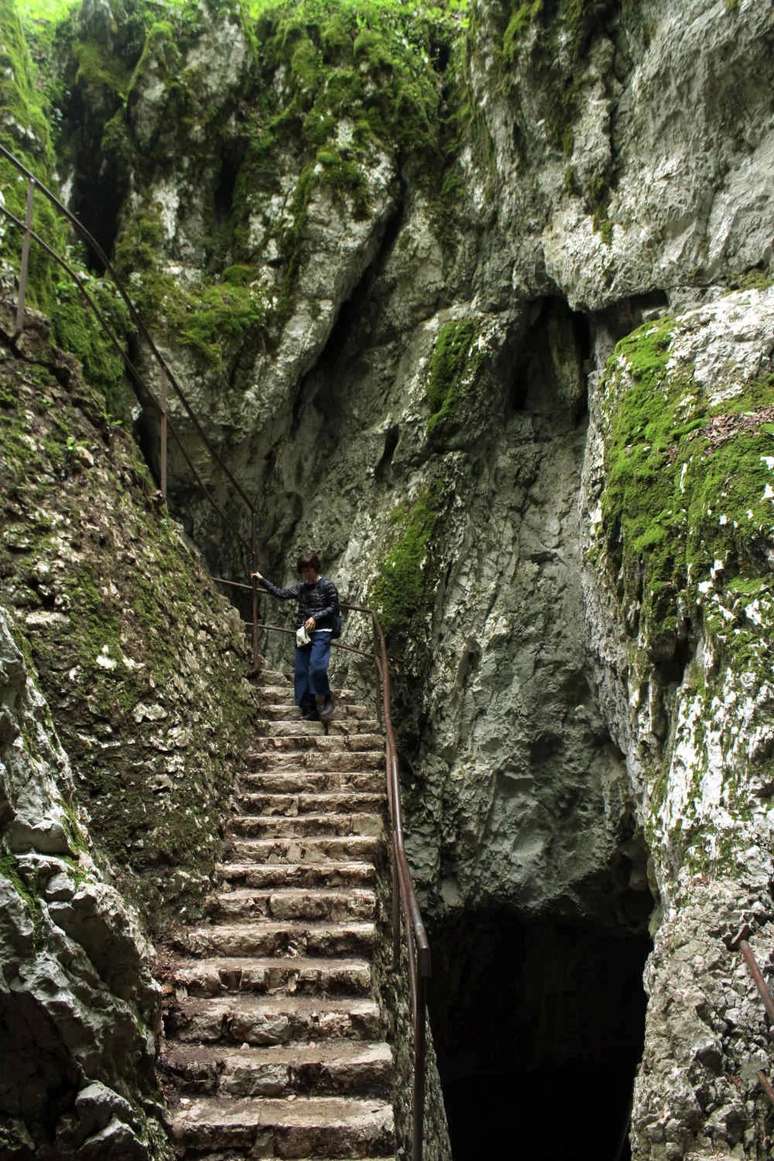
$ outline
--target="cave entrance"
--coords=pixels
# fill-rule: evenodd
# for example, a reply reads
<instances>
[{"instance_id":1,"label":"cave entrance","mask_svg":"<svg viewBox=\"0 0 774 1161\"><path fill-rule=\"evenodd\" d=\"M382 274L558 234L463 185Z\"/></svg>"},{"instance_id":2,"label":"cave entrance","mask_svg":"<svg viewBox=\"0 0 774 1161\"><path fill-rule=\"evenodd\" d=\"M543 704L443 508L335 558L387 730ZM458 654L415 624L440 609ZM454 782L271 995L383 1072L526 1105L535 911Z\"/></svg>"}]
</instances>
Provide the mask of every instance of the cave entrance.
<instances>
[{"instance_id":1,"label":"cave entrance","mask_svg":"<svg viewBox=\"0 0 774 1161\"><path fill-rule=\"evenodd\" d=\"M651 946L647 936L558 920L527 921L511 912L479 912L454 919L433 932L434 981L431 996L431 1019L449 1125L454 1161L473 1161L491 1155L543 1161L629 1161L628 1121L635 1070L642 1054L646 1000L642 982L644 965Z\"/></svg>"}]
</instances>

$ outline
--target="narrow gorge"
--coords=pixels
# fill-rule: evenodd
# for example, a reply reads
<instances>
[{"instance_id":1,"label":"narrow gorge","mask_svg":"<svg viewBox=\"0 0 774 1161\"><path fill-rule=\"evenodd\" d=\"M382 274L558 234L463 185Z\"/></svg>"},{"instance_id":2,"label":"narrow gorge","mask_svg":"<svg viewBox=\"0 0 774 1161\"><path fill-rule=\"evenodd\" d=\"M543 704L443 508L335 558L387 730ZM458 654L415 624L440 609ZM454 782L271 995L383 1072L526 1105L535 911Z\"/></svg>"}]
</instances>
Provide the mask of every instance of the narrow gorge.
<instances>
[{"instance_id":1,"label":"narrow gorge","mask_svg":"<svg viewBox=\"0 0 774 1161\"><path fill-rule=\"evenodd\" d=\"M393 962L391 859L384 838L384 725L369 617L350 610L330 671L340 699L331 729L301 722L293 706L291 636L262 629L257 666L250 655L251 569L289 585L299 553L314 546L347 605L374 608L386 634L407 859L430 943L425 1159L471 1161L490 1155L557 1161L767 1161L774 1143L772 1020L762 1001L774 975L774 283L774 7L756 0L0 0L0 1055L0 1161L230 1161L250 1157L417 1159L409 949ZM260 597L260 622L289 629L290 609ZM94 236L90 248L43 186ZM22 275L25 216L36 231Z\"/></svg>"}]
</instances>

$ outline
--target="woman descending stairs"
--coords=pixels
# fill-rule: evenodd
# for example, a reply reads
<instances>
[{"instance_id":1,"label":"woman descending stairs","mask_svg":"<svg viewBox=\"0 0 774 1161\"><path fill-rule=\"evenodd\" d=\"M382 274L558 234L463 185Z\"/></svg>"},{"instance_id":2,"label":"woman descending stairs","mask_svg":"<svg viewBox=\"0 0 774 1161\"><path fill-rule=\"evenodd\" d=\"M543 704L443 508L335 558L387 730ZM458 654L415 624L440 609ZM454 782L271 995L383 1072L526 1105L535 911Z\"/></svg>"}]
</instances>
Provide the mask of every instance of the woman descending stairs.
<instances>
[{"instance_id":1,"label":"woman descending stairs","mask_svg":"<svg viewBox=\"0 0 774 1161\"><path fill-rule=\"evenodd\" d=\"M337 698L337 719L326 736L320 723L300 721L282 674L263 670L260 694L266 717L239 788L238 813L231 822L229 859L218 868L219 887L210 904L211 922L181 930L175 944L181 957L171 966L172 1001L166 1016L162 1066L172 1087L173 1132L179 1157L226 1161L239 1158L379 1158L394 1155L391 1052L385 1040L370 967L376 939L375 864L383 858L384 750L379 724L345 691Z\"/></svg>"}]
</instances>

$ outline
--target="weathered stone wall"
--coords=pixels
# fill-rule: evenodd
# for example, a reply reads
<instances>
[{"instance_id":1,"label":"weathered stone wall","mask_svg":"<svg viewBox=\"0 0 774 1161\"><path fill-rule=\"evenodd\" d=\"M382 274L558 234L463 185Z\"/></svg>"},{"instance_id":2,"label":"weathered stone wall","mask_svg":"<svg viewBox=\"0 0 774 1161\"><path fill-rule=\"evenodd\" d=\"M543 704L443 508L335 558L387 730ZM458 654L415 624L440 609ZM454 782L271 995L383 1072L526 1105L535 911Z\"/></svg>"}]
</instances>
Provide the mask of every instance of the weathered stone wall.
<instances>
[{"instance_id":1,"label":"weathered stone wall","mask_svg":"<svg viewBox=\"0 0 774 1161\"><path fill-rule=\"evenodd\" d=\"M0 488L3 534L0 552L0 591L34 664L62 742L73 764L76 796L88 816L91 836L116 868L123 889L142 906L149 925L157 931L170 913L197 906L220 848L223 810L250 727L252 693L243 675L247 664L243 630L230 605L216 592L178 526L168 516L130 435L107 414L103 395L85 382L77 364L51 344L44 319L33 315L19 347L12 340L11 314L5 309L0 320Z\"/></svg>"},{"instance_id":2,"label":"weathered stone wall","mask_svg":"<svg viewBox=\"0 0 774 1161\"><path fill-rule=\"evenodd\" d=\"M633 1118L634 1157L661 1158L766 1155L766 1104L755 1074L766 1065L769 1043L762 1004L731 940L745 922L752 928L751 943L763 966L771 968L773 830L771 760L774 749L774 689L772 685L772 488L774 399L771 343L774 293L770 290L731 293L690 311L646 324L619 344L593 387L592 434L586 474L587 614L606 717L626 758L646 834L659 906L654 949L646 977L651 1004Z\"/></svg>"},{"instance_id":3,"label":"weathered stone wall","mask_svg":"<svg viewBox=\"0 0 774 1161\"><path fill-rule=\"evenodd\" d=\"M77 803L76 780L29 661L18 647L7 611L0 609L0 898L0 1052L6 1064L0 1083L0 1155L19 1161L60 1161L75 1157L97 1161L144 1161L168 1157L166 1135L160 1122L162 1106L154 1075L154 1032L158 1022L160 989L151 976L149 950L139 918L109 880Z\"/></svg>"}]
</instances>

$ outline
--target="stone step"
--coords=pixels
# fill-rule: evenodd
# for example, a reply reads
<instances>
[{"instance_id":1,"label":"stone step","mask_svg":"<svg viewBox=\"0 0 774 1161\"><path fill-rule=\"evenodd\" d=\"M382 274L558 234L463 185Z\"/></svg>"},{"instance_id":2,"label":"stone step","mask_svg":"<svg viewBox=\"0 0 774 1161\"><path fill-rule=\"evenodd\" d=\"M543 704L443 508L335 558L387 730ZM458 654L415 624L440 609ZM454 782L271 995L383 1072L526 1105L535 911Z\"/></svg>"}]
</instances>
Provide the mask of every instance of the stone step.
<instances>
[{"instance_id":1,"label":"stone step","mask_svg":"<svg viewBox=\"0 0 774 1161\"><path fill-rule=\"evenodd\" d=\"M267 753L275 754L289 751L297 754L306 751L317 751L321 754L341 754L366 751L379 751L384 754L384 738L379 732L365 732L351 733L333 732L329 735L324 735L322 725L318 723L296 723L300 726L311 727L309 733L292 736L268 736L255 738L247 755L248 761ZM337 723L331 723L331 727Z\"/></svg>"},{"instance_id":2,"label":"stone step","mask_svg":"<svg viewBox=\"0 0 774 1161\"><path fill-rule=\"evenodd\" d=\"M172 938L173 946L184 953L200 957L230 957L299 955L328 957L343 956L370 956L375 940L375 928L373 923L364 921L334 922L291 920L252 920L241 922L232 918L230 922L205 924L177 929Z\"/></svg>"},{"instance_id":3,"label":"stone step","mask_svg":"<svg viewBox=\"0 0 774 1161\"><path fill-rule=\"evenodd\" d=\"M340 1039L373 1041L381 1039L382 1031L378 1005L370 998L347 998L292 996L260 996L242 994L215 998L182 998L166 1011L164 1019L167 1039L185 1043L225 1043L244 1047L286 1044L292 1041L312 1042Z\"/></svg>"},{"instance_id":4,"label":"stone step","mask_svg":"<svg viewBox=\"0 0 774 1161\"><path fill-rule=\"evenodd\" d=\"M277 836L269 838L255 839L234 837L229 841L230 854L235 862L240 862L305 864L309 863L366 861L375 862L380 853L381 839L377 836Z\"/></svg>"},{"instance_id":5,"label":"stone step","mask_svg":"<svg viewBox=\"0 0 774 1161\"><path fill-rule=\"evenodd\" d=\"M250 772L241 775L240 784L244 792L271 794L315 794L331 792L350 793L385 793L386 780L383 769L359 770L332 770L312 772L311 770L290 768L273 771ZM380 766L384 765L383 757L380 753Z\"/></svg>"},{"instance_id":6,"label":"stone step","mask_svg":"<svg viewBox=\"0 0 774 1161\"><path fill-rule=\"evenodd\" d=\"M294 864L284 863L220 863L216 869L221 881L254 888L267 888L275 886L306 887L362 886L373 883L375 878L375 866L369 862L331 862L325 863Z\"/></svg>"},{"instance_id":7,"label":"stone step","mask_svg":"<svg viewBox=\"0 0 774 1161\"><path fill-rule=\"evenodd\" d=\"M292 682L283 681L279 682L261 684L257 686L261 703L287 704L294 705ZM334 688L333 693L337 704L354 704L356 695L353 690L345 688L338 690Z\"/></svg>"},{"instance_id":8,"label":"stone step","mask_svg":"<svg viewBox=\"0 0 774 1161\"><path fill-rule=\"evenodd\" d=\"M347 790L339 790L320 793L305 791L294 794L261 793L251 792L242 793L237 797L241 813L267 816L278 815L290 817L308 813L313 814L329 812L338 814L347 812L364 813L380 813L387 798L385 793L370 793Z\"/></svg>"},{"instance_id":9,"label":"stone step","mask_svg":"<svg viewBox=\"0 0 774 1161\"><path fill-rule=\"evenodd\" d=\"M322 835L361 836L382 834L383 822L381 813L358 813L354 814L304 814L288 817L277 815L236 815L229 821L228 835L262 837Z\"/></svg>"},{"instance_id":10,"label":"stone step","mask_svg":"<svg viewBox=\"0 0 774 1161\"><path fill-rule=\"evenodd\" d=\"M300 721L300 710L292 701L266 703L261 706L262 717L274 721ZM373 708L365 705L342 701L336 696L336 719L348 721L375 719Z\"/></svg>"},{"instance_id":11,"label":"stone step","mask_svg":"<svg viewBox=\"0 0 774 1161\"><path fill-rule=\"evenodd\" d=\"M335 922L357 919L370 920L375 918L376 898L372 890L360 888L287 888L276 890L262 890L249 887L242 887L219 892L208 901L208 911L213 914L245 919L263 917L279 920L317 919Z\"/></svg>"},{"instance_id":12,"label":"stone step","mask_svg":"<svg viewBox=\"0 0 774 1161\"><path fill-rule=\"evenodd\" d=\"M364 772L370 769L383 769L385 761L384 747L376 749L358 751L341 749L330 751L318 750L300 751L296 749L278 750L268 749L246 755L247 770L276 772L289 769L298 772L299 769L307 769L314 772ZM334 741L340 746L350 739L336 738L338 739L316 738L307 740L319 743ZM294 743L295 739L278 739L282 741Z\"/></svg>"},{"instance_id":13,"label":"stone step","mask_svg":"<svg viewBox=\"0 0 774 1161\"><path fill-rule=\"evenodd\" d=\"M339 736L356 736L365 734L381 737L379 723L372 718L348 720L336 717L328 725L327 731L321 721L308 721L296 717L296 719L259 719L256 723L257 733L274 739L295 737L300 738L308 737Z\"/></svg>"},{"instance_id":14,"label":"stone step","mask_svg":"<svg viewBox=\"0 0 774 1161\"><path fill-rule=\"evenodd\" d=\"M169 1043L162 1052L160 1064L168 1076L172 1076L185 1094L266 1097L355 1094L386 1097L390 1095L393 1065L391 1052L387 1044L332 1040L317 1044L299 1043L260 1048L236 1048L220 1045L193 1045Z\"/></svg>"},{"instance_id":15,"label":"stone step","mask_svg":"<svg viewBox=\"0 0 774 1161\"><path fill-rule=\"evenodd\" d=\"M383 1157L394 1153L393 1109L389 1103L375 1099L300 1097L293 1101L256 1098L194 1098L174 1111L171 1118L173 1140L200 1151L204 1149L224 1149L241 1151L241 1156L294 1158L309 1157L351 1158L366 1156Z\"/></svg>"},{"instance_id":16,"label":"stone step","mask_svg":"<svg viewBox=\"0 0 774 1161\"><path fill-rule=\"evenodd\" d=\"M227 992L241 993L274 994L280 992L297 995L355 996L368 994L371 986L371 970L368 960L296 956L260 958L246 957L220 957L196 960L180 960L173 964L171 978L176 990L194 996L219 996Z\"/></svg>"},{"instance_id":17,"label":"stone step","mask_svg":"<svg viewBox=\"0 0 774 1161\"><path fill-rule=\"evenodd\" d=\"M281 688L286 691L293 688L293 679L292 674L283 672L275 668L262 666L255 679L256 688L261 689L265 687L274 688Z\"/></svg>"}]
</instances>

